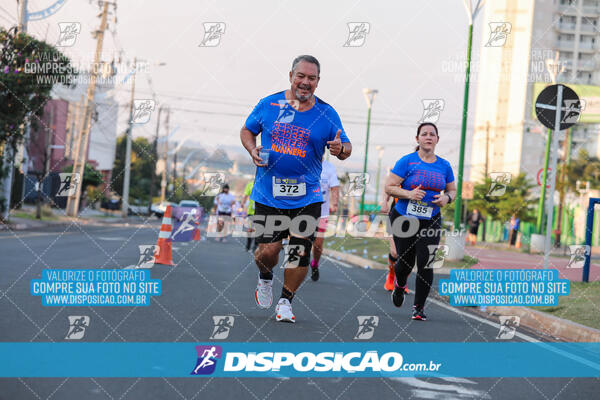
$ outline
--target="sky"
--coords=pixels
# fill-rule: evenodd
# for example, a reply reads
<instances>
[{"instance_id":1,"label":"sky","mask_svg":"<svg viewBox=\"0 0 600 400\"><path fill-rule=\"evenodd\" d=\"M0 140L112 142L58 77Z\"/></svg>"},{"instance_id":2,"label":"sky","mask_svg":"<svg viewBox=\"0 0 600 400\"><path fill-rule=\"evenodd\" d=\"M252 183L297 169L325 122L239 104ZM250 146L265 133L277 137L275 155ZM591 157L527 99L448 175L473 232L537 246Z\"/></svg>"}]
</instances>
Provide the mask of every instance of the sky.
<instances>
[{"instance_id":1,"label":"sky","mask_svg":"<svg viewBox=\"0 0 600 400\"><path fill-rule=\"evenodd\" d=\"M262 97L289 88L288 74L294 57L300 54L312 54L321 62L321 80L315 94L333 106L339 113L354 149L350 160L333 163L342 170L361 172L364 158L367 109L362 88L378 89L379 93L373 102L368 161L370 171L375 172L378 144L384 148L382 168L391 168L397 160L414 148L416 128L423 115L423 99L443 99L444 107L438 122L440 138L436 153L449 160L456 170L458 163L468 22L462 0L402 1L355 0L337 1L296 1L274 0L248 1L188 1L129 0L118 1L116 25L113 10L103 46L103 60L108 61L121 55L121 62L131 61L136 57L147 62L149 66L136 74L136 99L151 98L154 91L158 103L171 107L170 128L178 128L172 139L197 141L211 149L221 146L244 153L239 140L239 130L253 107ZM73 46L60 48L75 62L84 64L93 60L95 41L90 33L100 25L97 1L67 0L57 13L43 20L29 22L28 32L53 44L59 39L59 22L77 22L81 24L81 32ZM131 79L122 84L120 78L115 93L121 105L118 132L123 132L126 125ZM204 23L223 22L225 30L216 47L200 46L204 37ZM349 36L348 23L364 22L369 29L362 46L344 46ZM16 21L17 4L16 0L0 0L0 24L6 27ZM483 33L487 33L487 23L482 12L475 21L473 59L477 61ZM134 136L151 136L155 133L156 111L148 124L135 126ZM29 12L39 11L53 4L57 0L29 0ZM468 124L472 127L476 90L472 83ZM466 175L470 161L469 140L467 140Z\"/></svg>"}]
</instances>

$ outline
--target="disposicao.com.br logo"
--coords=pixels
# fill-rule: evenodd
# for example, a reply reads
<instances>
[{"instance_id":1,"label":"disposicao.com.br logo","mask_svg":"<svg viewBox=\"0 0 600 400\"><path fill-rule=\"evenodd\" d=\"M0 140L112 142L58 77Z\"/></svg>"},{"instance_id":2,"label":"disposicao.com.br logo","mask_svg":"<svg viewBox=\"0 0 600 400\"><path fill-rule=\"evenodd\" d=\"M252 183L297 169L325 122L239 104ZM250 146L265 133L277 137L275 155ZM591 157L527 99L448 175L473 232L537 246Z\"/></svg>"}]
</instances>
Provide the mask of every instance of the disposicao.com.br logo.
<instances>
[{"instance_id":1,"label":"disposicao.com.br logo","mask_svg":"<svg viewBox=\"0 0 600 400\"><path fill-rule=\"evenodd\" d=\"M432 361L419 363L405 363L402 355L397 352L382 352L375 350L361 351L337 352L328 351L318 352L305 351L297 353L280 351L246 352L234 351L221 353L219 358L224 359L222 368L219 372L226 376L230 376L233 372L237 376L258 376L256 373L276 373L293 376L299 376L304 375L317 376L321 373L326 374L334 373L341 375L360 373L391 373L414 372L439 372L441 364ZM205 371L200 374L212 374L215 370L212 364L212 372ZM207 360L199 354L198 365L204 360ZM208 346L202 346L202 350L211 348ZM196 371L193 375L200 375Z\"/></svg>"}]
</instances>

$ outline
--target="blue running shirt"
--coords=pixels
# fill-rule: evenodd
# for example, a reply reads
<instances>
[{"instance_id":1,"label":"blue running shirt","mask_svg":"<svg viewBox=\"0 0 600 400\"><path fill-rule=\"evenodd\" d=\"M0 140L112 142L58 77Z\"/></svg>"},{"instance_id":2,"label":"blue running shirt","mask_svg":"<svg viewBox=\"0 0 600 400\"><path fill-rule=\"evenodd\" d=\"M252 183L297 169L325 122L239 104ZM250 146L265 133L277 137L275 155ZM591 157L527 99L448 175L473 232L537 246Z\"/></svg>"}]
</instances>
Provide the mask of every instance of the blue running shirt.
<instances>
[{"instance_id":1,"label":"blue running shirt","mask_svg":"<svg viewBox=\"0 0 600 400\"><path fill-rule=\"evenodd\" d=\"M316 102L310 110L300 112L294 109L285 99L285 92L279 92L264 98L257 104L245 123L245 127L256 135L261 134L260 143L263 147L262 151L270 150L267 167L257 167L255 182L251 196L252 200L270 207L285 209L300 208L312 203L323 201L320 186L320 178L322 170L321 160L328 142L334 139L338 129L342 129L340 137L343 144L349 142L338 115L332 107L315 96Z\"/></svg>"},{"instance_id":2,"label":"blue running shirt","mask_svg":"<svg viewBox=\"0 0 600 400\"><path fill-rule=\"evenodd\" d=\"M438 156L435 162L431 163L423 162L416 151L405 156L398 160L391 172L404 179L401 185L402 189L408 190L412 190L421 185L421 189L426 192L425 197L419 202L412 203L407 199L398 199L395 208L399 214L404 215L415 216L420 219L429 219L440 212L440 208L431 202L435 200L434 195L438 194L445 189L446 185L454 181L454 176L450 163L446 160ZM425 216L427 213L426 208L432 208L430 217ZM420 205L421 209L417 209Z\"/></svg>"}]
</instances>

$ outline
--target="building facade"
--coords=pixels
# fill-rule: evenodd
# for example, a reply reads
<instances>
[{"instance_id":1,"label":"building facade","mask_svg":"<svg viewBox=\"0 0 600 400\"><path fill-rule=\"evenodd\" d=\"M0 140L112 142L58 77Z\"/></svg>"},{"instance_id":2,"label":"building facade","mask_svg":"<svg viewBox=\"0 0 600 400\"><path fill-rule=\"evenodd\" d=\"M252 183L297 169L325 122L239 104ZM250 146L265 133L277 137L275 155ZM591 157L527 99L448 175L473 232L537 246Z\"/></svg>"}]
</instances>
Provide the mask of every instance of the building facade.
<instances>
[{"instance_id":1,"label":"building facade","mask_svg":"<svg viewBox=\"0 0 600 400\"><path fill-rule=\"evenodd\" d=\"M481 52L476 79L476 106L470 170L470 181L478 181L491 172L509 172L514 175L522 171L533 181L543 168L547 131L536 119L533 112L533 88L536 83L552 84L554 78L548 71L559 72L555 78L558 83L592 85L600 85L600 65L597 54L600 47L600 5L598 0L497 0L486 3L484 17L478 22L483 24ZM591 156L600 156L599 135L600 126L596 124L579 124L572 129L572 157L581 149L586 149ZM566 132L559 132L560 156ZM551 61L558 57L558 62Z\"/></svg>"}]
</instances>

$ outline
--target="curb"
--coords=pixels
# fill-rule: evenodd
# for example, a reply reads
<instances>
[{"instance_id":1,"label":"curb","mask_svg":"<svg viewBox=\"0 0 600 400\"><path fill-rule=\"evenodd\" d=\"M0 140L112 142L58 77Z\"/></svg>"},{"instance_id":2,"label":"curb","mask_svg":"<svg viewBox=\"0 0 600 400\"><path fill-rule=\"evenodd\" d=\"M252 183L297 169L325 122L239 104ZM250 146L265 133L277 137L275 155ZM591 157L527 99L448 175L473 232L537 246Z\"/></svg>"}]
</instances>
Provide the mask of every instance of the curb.
<instances>
[{"instance_id":1,"label":"curb","mask_svg":"<svg viewBox=\"0 0 600 400\"><path fill-rule=\"evenodd\" d=\"M582 325L576 322L570 321L529 308L525 307L488 306L485 312L491 315L507 315L520 317L520 324L539 332L570 342L600 342L600 330Z\"/></svg>"},{"instance_id":2,"label":"curb","mask_svg":"<svg viewBox=\"0 0 600 400\"><path fill-rule=\"evenodd\" d=\"M500 315L505 316L519 316L521 325L531 329L543 335L548 335L569 342L600 342L600 330L589 327L526 307L518 306L486 306L484 312L489 316L496 317ZM346 262L360 268L370 269L387 270L388 268L387 264L378 263L358 256L329 249L324 249L323 254L338 260ZM440 274L449 275L451 269L447 268L436 269L436 273Z\"/></svg>"},{"instance_id":3,"label":"curb","mask_svg":"<svg viewBox=\"0 0 600 400\"><path fill-rule=\"evenodd\" d=\"M71 220L45 221L35 221L32 223L25 223L21 222L13 223L0 223L0 231L6 231L10 230L15 231L24 231L33 230L50 227L65 227L70 225L74 222ZM134 226L138 221L125 219L122 218L113 220L100 220L84 219L78 218L80 219L75 219L78 225L97 226L109 226L117 224L127 224L127 226Z\"/></svg>"},{"instance_id":4,"label":"curb","mask_svg":"<svg viewBox=\"0 0 600 400\"><path fill-rule=\"evenodd\" d=\"M331 257L340 261L343 261L354 265L354 266L366 269L388 270L388 264L385 264L370 260L354 255L341 252L325 248L323 250L323 254ZM435 269L435 273L445 275L450 275L450 269L442 267L442 268Z\"/></svg>"}]
</instances>

